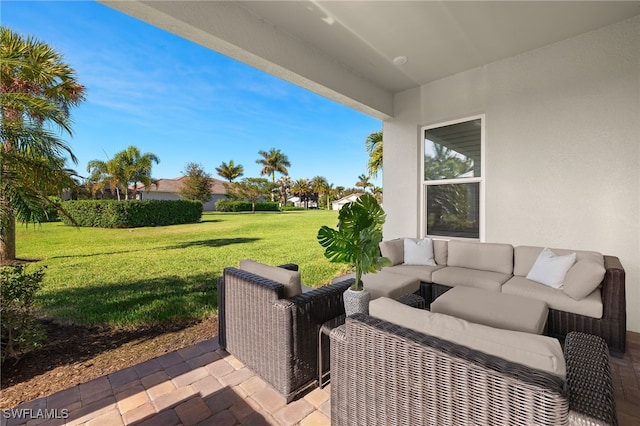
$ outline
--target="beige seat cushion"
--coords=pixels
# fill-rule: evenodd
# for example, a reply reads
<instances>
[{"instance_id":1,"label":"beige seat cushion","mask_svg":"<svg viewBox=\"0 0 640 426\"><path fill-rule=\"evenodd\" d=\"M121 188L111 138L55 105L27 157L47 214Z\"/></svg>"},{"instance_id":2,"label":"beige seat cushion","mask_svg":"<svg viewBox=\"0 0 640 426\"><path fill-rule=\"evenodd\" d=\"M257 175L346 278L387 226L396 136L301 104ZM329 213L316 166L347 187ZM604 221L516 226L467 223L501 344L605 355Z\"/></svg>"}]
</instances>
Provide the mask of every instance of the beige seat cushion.
<instances>
[{"instance_id":1,"label":"beige seat cushion","mask_svg":"<svg viewBox=\"0 0 640 426\"><path fill-rule=\"evenodd\" d=\"M494 292L470 287L458 286L448 291L436 299L431 305L431 312L445 314L464 319L471 322L508 330L519 331L537 334L543 334L546 325L548 312L547 304L542 301L515 295Z\"/></svg>"},{"instance_id":2,"label":"beige seat cushion","mask_svg":"<svg viewBox=\"0 0 640 426\"><path fill-rule=\"evenodd\" d=\"M257 262L250 259L245 259L240 262L239 269L246 271L284 285L284 297L289 298L301 294L302 290L300 272L288 270L286 269Z\"/></svg>"},{"instance_id":3,"label":"beige seat cushion","mask_svg":"<svg viewBox=\"0 0 640 426\"><path fill-rule=\"evenodd\" d=\"M509 244L487 243L468 242L451 240L448 244L448 256L447 265L450 266L489 271L511 275L513 272L513 246Z\"/></svg>"},{"instance_id":4,"label":"beige seat cushion","mask_svg":"<svg viewBox=\"0 0 640 426\"><path fill-rule=\"evenodd\" d=\"M558 376L566 379L566 366L562 349L558 340L550 337L514 331L498 329L479 324L475 324L462 319L410 307L396 301L386 298L380 298L370 303L370 315L422 333L430 335L520 364Z\"/></svg>"},{"instance_id":5,"label":"beige seat cushion","mask_svg":"<svg viewBox=\"0 0 640 426\"><path fill-rule=\"evenodd\" d=\"M454 287L459 285L473 287L488 290L500 292L502 286L512 275L502 273L458 267L447 266L446 268L435 270L432 274L432 282Z\"/></svg>"},{"instance_id":6,"label":"beige seat cushion","mask_svg":"<svg viewBox=\"0 0 640 426\"><path fill-rule=\"evenodd\" d=\"M549 308L564 311L595 318L602 318L603 308L602 297L599 289L595 290L586 297L578 301L565 294L563 290L559 289L555 289L519 276L514 276L502 286L502 293L511 294L537 299L546 302Z\"/></svg>"},{"instance_id":7,"label":"beige seat cushion","mask_svg":"<svg viewBox=\"0 0 640 426\"><path fill-rule=\"evenodd\" d=\"M382 297L387 297L396 299L404 295L413 293L419 290L420 286L419 279L405 275L392 273L383 271L376 273L372 273L364 274L362 278L365 290L369 292L372 300Z\"/></svg>"},{"instance_id":8,"label":"beige seat cushion","mask_svg":"<svg viewBox=\"0 0 640 426\"><path fill-rule=\"evenodd\" d=\"M432 272L443 268L443 266L429 266L407 265L399 264L401 265L397 265L383 268L382 271L387 272L404 275L416 278L421 282L432 283Z\"/></svg>"},{"instance_id":9,"label":"beige seat cushion","mask_svg":"<svg viewBox=\"0 0 640 426\"><path fill-rule=\"evenodd\" d=\"M416 277L405 275L387 271L384 269L374 274L364 274L362 278L365 289L370 292L371 300L384 296L396 299L407 294L414 293L419 290L420 284L420 279ZM346 280L346 279L355 278L355 273L353 272L333 279L332 284ZM391 267L395 271L395 267Z\"/></svg>"}]
</instances>

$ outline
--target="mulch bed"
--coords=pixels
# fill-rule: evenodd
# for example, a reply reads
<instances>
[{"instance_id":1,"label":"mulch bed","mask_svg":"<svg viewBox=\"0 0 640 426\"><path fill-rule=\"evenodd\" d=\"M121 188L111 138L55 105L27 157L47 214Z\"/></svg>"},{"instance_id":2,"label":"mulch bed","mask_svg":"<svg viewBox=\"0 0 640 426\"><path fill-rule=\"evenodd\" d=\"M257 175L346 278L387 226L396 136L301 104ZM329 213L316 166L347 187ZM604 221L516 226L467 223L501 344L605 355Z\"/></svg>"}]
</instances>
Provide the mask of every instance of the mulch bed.
<instances>
[{"instance_id":1,"label":"mulch bed","mask_svg":"<svg viewBox=\"0 0 640 426\"><path fill-rule=\"evenodd\" d=\"M217 320L215 317L204 321L167 325L152 328L131 330L116 330L112 329L59 324L50 320L41 320L46 330L48 338L44 346L35 351L28 353L18 360L7 359L1 366L0 395L0 409L9 409L21 404L91 380L195 343L211 338L217 334Z\"/></svg>"}]
</instances>

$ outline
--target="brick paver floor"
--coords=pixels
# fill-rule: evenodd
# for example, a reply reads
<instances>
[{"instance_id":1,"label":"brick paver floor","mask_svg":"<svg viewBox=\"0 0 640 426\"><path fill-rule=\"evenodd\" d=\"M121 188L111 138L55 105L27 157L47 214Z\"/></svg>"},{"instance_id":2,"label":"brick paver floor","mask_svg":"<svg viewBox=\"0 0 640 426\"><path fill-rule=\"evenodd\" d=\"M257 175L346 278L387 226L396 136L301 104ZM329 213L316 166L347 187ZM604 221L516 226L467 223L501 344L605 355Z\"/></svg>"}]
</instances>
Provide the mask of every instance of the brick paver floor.
<instances>
[{"instance_id":1,"label":"brick paver floor","mask_svg":"<svg viewBox=\"0 0 640 426\"><path fill-rule=\"evenodd\" d=\"M21 405L13 409L14 419L2 418L2 425L67 425L110 426L135 424L144 426L203 425L229 426L238 425L330 425L330 386L312 391L296 401L286 405L285 398L233 356L219 349L216 337L74 387Z\"/></svg>"},{"instance_id":2,"label":"brick paver floor","mask_svg":"<svg viewBox=\"0 0 640 426\"><path fill-rule=\"evenodd\" d=\"M284 398L258 376L254 374L233 356L220 349L216 337L196 344L91 381L21 405L13 409L14 418L6 419L3 412L2 425L68 425L109 426L136 424L148 426L201 425L231 426L236 425L286 425L317 426L330 425L330 385L322 389L316 389L288 405ZM623 358L612 358L611 363L620 425L640 425L640 333L628 333L628 350Z\"/></svg>"}]
</instances>

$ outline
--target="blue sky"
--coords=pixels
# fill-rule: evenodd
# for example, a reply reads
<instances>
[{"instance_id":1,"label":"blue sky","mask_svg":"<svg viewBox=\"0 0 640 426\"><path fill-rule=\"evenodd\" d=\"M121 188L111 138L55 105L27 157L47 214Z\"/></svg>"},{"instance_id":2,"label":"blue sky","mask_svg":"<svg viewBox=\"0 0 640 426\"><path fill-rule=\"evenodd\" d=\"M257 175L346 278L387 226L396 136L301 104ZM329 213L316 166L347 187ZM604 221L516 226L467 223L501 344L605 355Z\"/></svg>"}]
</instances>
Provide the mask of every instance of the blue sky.
<instances>
[{"instance_id":1,"label":"blue sky","mask_svg":"<svg viewBox=\"0 0 640 426\"><path fill-rule=\"evenodd\" d=\"M130 145L135 145L143 152L152 152L160 158L160 164L154 165L153 178L170 178L179 176L189 161L199 163L216 178L215 167L230 160L244 165L245 177L259 177L260 166L256 162L259 150L280 149L290 160L289 174L292 179L309 178L320 175L337 186L354 187L358 175L366 172L367 155L363 143L369 133L382 129L381 121L346 107L97 3L86 1L3 1L0 6L0 22L22 35L31 35L54 47L76 71L79 82L87 87L86 101L72 112L74 134L72 138L65 137L79 161L73 168L85 176L87 162L94 159L106 160ZM373 181L381 186L381 177Z\"/></svg>"}]
</instances>

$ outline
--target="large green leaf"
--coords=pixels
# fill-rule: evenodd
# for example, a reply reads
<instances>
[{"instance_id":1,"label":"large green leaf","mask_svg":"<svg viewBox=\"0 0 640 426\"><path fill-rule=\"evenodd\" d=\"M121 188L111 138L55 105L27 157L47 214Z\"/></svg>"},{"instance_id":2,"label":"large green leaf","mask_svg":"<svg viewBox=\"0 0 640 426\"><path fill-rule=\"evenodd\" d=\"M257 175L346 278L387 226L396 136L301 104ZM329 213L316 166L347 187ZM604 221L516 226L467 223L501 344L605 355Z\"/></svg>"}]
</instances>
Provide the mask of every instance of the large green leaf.
<instances>
[{"instance_id":1,"label":"large green leaf","mask_svg":"<svg viewBox=\"0 0 640 426\"><path fill-rule=\"evenodd\" d=\"M391 263L389 259L380 256L379 244L382 240L382 229L386 216L376 199L369 194L365 194L356 201L343 206L339 213L339 222L337 230L324 226L319 229L317 240L325 250L324 255L332 262L348 263L355 266L356 272L356 288L360 288L360 278L363 272L375 272Z\"/></svg>"}]
</instances>

